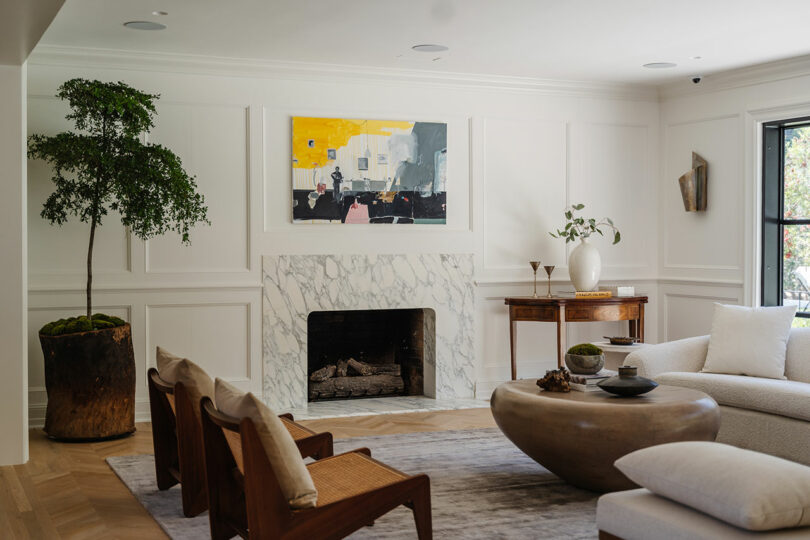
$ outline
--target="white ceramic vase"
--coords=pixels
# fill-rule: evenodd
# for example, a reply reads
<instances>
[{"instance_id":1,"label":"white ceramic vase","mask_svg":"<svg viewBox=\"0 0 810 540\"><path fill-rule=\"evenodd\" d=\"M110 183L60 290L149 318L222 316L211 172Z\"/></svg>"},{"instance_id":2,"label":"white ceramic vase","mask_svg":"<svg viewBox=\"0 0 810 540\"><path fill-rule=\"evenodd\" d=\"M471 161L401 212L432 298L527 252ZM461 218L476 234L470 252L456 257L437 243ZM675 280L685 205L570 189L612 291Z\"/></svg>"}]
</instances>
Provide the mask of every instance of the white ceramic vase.
<instances>
[{"instance_id":1,"label":"white ceramic vase","mask_svg":"<svg viewBox=\"0 0 810 540\"><path fill-rule=\"evenodd\" d=\"M595 289L598 283L601 272L601 258L598 249L591 244L587 238L582 238L579 245L571 252L568 262L568 267L570 278L576 291L591 291Z\"/></svg>"}]
</instances>

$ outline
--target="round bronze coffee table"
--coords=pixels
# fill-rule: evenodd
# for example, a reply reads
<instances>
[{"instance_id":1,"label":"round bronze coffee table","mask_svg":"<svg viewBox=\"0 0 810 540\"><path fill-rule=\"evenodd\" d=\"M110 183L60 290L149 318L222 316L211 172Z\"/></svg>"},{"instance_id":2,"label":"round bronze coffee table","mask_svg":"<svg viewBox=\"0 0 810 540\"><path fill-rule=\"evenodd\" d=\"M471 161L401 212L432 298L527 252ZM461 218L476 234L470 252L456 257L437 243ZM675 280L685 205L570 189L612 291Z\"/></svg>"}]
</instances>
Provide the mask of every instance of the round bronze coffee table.
<instances>
[{"instance_id":1,"label":"round bronze coffee table","mask_svg":"<svg viewBox=\"0 0 810 540\"><path fill-rule=\"evenodd\" d=\"M619 491L638 487L613 466L615 460L637 449L675 441L713 441L717 435L720 419L717 403L705 393L690 389L663 385L645 395L634 397L617 397L602 391L558 393L541 390L533 379L507 382L497 387L491 398L492 413L502 432L521 450L540 464L572 485L599 492Z\"/></svg>"}]
</instances>

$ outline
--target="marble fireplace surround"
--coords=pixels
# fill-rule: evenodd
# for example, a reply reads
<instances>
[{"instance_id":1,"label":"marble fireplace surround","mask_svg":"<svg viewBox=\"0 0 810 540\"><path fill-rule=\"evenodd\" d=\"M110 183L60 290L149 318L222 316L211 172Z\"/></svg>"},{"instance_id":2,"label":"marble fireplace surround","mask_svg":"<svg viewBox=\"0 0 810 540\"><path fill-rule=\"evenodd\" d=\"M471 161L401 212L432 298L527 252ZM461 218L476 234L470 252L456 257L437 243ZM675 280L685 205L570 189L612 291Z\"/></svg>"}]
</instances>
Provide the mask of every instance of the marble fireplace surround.
<instances>
[{"instance_id":1,"label":"marble fireplace surround","mask_svg":"<svg viewBox=\"0 0 810 540\"><path fill-rule=\"evenodd\" d=\"M444 254L368 255L343 254L339 255L284 255L263 257L263 398L270 407L278 409L303 408L307 407L307 317L312 311L429 308L435 311L435 364L425 363L425 395L439 399L472 398L474 394L474 356L473 333L474 325L473 258L472 254Z\"/></svg>"}]
</instances>

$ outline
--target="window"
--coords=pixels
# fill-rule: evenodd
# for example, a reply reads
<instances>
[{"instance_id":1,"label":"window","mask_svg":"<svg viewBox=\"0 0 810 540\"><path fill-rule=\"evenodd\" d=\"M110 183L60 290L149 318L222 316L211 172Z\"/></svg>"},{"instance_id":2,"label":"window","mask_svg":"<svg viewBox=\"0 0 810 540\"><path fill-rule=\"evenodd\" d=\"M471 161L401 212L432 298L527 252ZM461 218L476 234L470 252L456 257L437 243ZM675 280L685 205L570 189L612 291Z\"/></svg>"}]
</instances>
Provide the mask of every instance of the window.
<instances>
[{"instance_id":1,"label":"window","mask_svg":"<svg viewBox=\"0 0 810 540\"><path fill-rule=\"evenodd\" d=\"M797 305L797 317L793 326L810 326L810 118L764 124L763 132L763 199L762 248L762 305Z\"/></svg>"}]
</instances>

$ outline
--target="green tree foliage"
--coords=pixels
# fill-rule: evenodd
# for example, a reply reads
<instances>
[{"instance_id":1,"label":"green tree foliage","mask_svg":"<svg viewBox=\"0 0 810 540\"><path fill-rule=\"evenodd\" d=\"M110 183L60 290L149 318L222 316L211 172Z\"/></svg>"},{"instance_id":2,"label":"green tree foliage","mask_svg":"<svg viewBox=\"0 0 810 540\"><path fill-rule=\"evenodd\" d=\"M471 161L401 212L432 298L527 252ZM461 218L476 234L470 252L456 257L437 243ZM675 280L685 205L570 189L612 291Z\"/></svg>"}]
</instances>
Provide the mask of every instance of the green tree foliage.
<instances>
[{"instance_id":1,"label":"green tree foliage","mask_svg":"<svg viewBox=\"0 0 810 540\"><path fill-rule=\"evenodd\" d=\"M810 218L810 127L804 127L787 131L785 145L784 178L784 217L788 219ZM783 244L784 248L783 279L783 289L787 291L803 291L795 271L802 266L810 266L810 225L784 226Z\"/></svg>"},{"instance_id":2,"label":"green tree foliage","mask_svg":"<svg viewBox=\"0 0 810 540\"><path fill-rule=\"evenodd\" d=\"M74 123L76 132L64 132L54 136L33 135L29 138L28 153L30 158L44 160L52 166L55 189L45 201L41 216L53 224L62 225L71 215L91 225L87 258L87 318L91 318L92 259L95 230L110 210L118 212L124 225L135 235L144 240L171 231L177 232L185 244L190 243L189 230L197 223L209 223L204 198L198 191L194 178L186 173L178 156L160 144L142 143L140 137L154 126L155 102L160 96L141 92L123 83L92 81L76 78L63 83L58 90L57 97L68 101L71 112L65 117Z\"/></svg>"}]
</instances>

